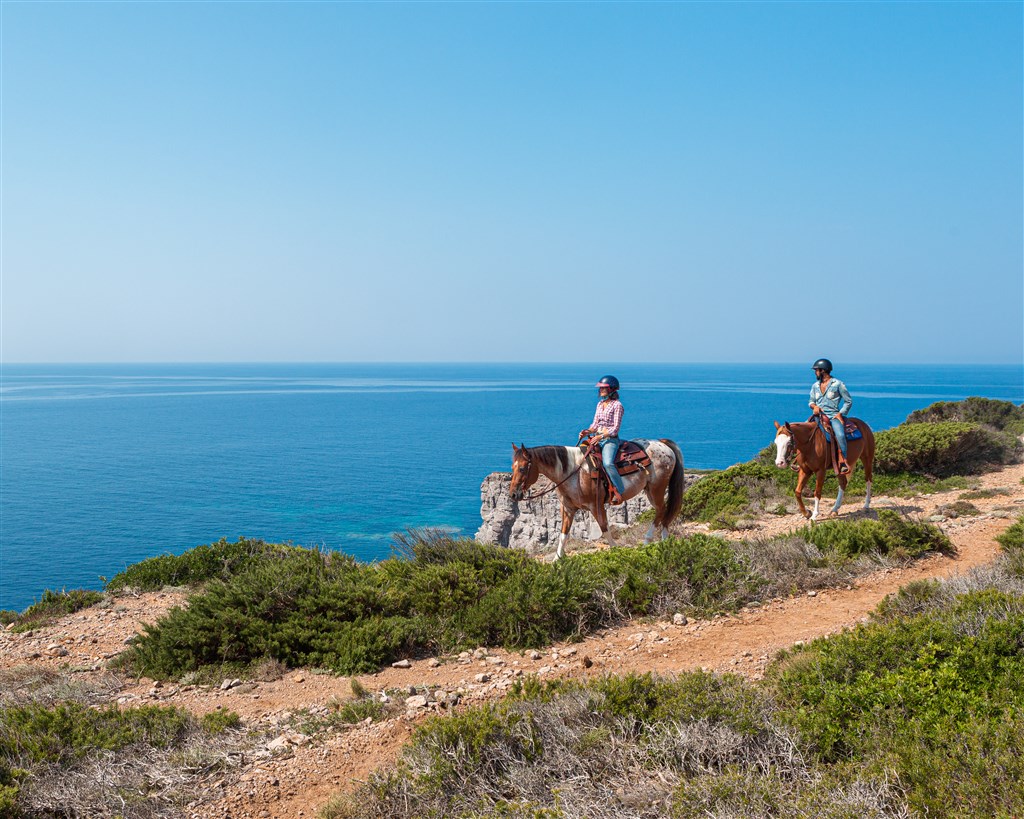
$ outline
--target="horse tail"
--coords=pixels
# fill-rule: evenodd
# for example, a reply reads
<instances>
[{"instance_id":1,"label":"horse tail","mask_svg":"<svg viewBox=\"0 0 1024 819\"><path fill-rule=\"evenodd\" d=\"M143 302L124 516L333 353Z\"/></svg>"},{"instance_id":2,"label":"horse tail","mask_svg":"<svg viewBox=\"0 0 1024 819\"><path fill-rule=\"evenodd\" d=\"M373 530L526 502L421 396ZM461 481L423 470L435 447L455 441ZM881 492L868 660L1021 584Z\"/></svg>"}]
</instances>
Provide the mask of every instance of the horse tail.
<instances>
[{"instance_id":1,"label":"horse tail","mask_svg":"<svg viewBox=\"0 0 1024 819\"><path fill-rule=\"evenodd\" d=\"M685 487L684 465L683 454L675 442L669 439L661 439L661 442L668 446L673 452L675 457L675 462L669 483L667 500L662 525L667 528L680 512L682 506Z\"/></svg>"}]
</instances>

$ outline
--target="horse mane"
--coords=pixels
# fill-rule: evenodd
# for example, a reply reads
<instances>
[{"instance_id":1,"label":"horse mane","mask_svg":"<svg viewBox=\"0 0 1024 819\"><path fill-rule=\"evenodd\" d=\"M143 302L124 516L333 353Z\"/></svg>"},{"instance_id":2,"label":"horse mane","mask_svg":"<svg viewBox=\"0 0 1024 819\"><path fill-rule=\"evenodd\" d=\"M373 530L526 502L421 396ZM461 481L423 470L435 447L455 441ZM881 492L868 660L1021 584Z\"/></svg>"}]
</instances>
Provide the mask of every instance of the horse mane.
<instances>
[{"instance_id":1,"label":"horse mane","mask_svg":"<svg viewBox=\"0 0 1024 819\"><path fill-rule=\"evenodd\" d=\"M554 445L537 446L529 450L532 456L540 463L552 469L560 468L563 472L573 468L574 464L570 461L566 447Z\"/></svg>"}]
</instances>

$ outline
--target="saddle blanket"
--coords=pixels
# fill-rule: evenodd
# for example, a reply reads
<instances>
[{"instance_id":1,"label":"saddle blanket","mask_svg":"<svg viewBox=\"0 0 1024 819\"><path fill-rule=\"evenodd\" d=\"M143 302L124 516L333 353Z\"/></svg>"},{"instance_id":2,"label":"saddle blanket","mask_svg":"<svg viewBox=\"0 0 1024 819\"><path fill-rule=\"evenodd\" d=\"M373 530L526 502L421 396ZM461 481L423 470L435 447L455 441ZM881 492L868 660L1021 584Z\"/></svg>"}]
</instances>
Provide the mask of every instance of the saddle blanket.
<instances>
[{"instance_id":1,"label":"saddle blanket","mask_svg":"<svg viewBox=\"0 0 1024 819\"><path fill-rule=\"evenodd\" d=\"M864 436L852 419L846 419L844 425L845 434L848 442L854 440L858 440ZM832 442L832 431L831 424L824 424L819 418L818 423L828 442Z\"/></svg>"}]
</instances>

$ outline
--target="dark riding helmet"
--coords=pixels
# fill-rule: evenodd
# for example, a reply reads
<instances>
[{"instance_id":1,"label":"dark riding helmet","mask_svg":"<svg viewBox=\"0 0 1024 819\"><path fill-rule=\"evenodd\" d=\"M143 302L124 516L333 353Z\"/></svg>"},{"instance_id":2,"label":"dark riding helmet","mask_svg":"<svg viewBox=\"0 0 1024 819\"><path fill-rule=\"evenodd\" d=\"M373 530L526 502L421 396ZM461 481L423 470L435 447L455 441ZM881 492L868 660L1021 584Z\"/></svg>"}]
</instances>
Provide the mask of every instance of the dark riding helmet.
<instances>
[{"instance_id":1,"label":"dark riding helmet","mask_svg":"<svg viewBox=\"0 0 1024 819\"><path fill-rule=\"evenodd\" d=\"M620 385L618 379L612 375L606 375L599 380L595 386L599 388L602 387L609 387L613 392L618 391Z\"/></svg>"},{"instance_id":2,"label":"dark riding helmet","mask_svg":"<svg viewBox=\"0 0 1024 819\"><path fill-rule=\"evenodd\" d=\"M812 370L816 370L821 369L831 374L833 367L832 362L824 357L814 362L812 366Z\"/></svg>"}]
</instances>

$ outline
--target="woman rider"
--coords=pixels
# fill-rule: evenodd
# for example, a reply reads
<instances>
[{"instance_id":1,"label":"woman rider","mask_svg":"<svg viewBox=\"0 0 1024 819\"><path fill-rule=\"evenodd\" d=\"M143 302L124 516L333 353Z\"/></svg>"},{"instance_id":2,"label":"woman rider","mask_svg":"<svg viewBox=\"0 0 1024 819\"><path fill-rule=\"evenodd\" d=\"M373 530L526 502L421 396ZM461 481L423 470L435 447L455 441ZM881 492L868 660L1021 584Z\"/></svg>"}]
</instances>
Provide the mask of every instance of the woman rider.
<instances>
[{"instance_id":1,"label":"woman rider","mask_svg":"<svg viewBox=\"0 0 1024 819\"><path fill-rule=\"evenodd\" d=\"M615 465L616 456L621 443L618 436L624 412L624 408L618 397L619 381L615 376L607 375L600 379L595 386L599 389L600 398L591 426L580 433L580 438L592 433L598 435L602 453L602 461L612 486L609 502L614 505L622 502L624 490L623 481Z\"/></svg>"},{"instance_id":2,"label":"woman rider","mask_svg":"<svg viewBox=\"0 0 1024 819\"><path fill-rule=\"evenodd\" d=\"M839 446L841 457L839 467L839 474L848 474L850 470L847 460L847 443L844 426L844 421L852 406L852 398L847 388L843 382L831 376L833 366L830 360L822 358L814 362L812 366L817 379L811 387L809 405L815 416L824 414L829 420Z\"/></svg>"}]
</instances>

